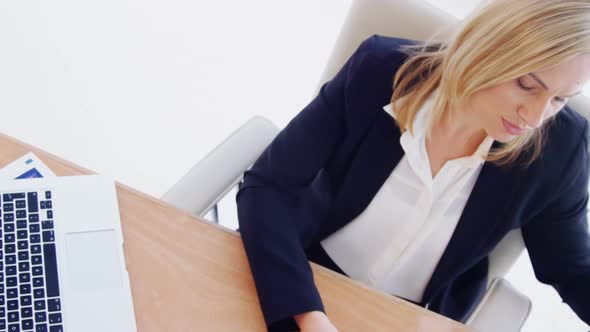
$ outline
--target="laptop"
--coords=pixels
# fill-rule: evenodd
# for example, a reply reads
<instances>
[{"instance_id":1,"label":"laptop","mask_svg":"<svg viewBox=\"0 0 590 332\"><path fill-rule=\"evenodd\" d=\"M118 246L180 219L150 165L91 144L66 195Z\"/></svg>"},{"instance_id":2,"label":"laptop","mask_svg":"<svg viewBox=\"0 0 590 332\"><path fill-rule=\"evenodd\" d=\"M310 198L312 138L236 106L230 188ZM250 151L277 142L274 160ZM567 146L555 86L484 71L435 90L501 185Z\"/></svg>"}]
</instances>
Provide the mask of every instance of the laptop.
<instances>
[{"instance_id":1,"label":"laptop","mask_svg":"<svg viewBox=\"0 0 590 332\"><path fill-rule=\"evenodd\" d=\"M102 175L77 176L22 179L2 182L0 186L0 331L68 332L119 331L136 331L131 291L123 253L123 239L114 181Z\"/></svg>"}]
</instances>

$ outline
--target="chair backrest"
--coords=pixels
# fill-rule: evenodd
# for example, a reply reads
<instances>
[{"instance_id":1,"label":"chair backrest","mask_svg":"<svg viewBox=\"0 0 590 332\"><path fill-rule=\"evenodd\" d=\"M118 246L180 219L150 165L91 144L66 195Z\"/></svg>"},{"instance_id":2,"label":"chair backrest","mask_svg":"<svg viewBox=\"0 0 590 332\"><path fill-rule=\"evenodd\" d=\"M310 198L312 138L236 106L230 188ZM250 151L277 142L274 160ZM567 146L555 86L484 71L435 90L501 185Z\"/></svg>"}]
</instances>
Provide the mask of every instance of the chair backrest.
<instances>
[{"instance_id":1,"label":"chair backrest","mask_svg":"<svg viewBox=\"0 0 590 332\"><path fill-rule=\"evenodd\" d=\"M426 40L436 34L441 37L445 37L452 33L452 28L458 23L458 19L424 1L406 0L354 0L343 25L331 55L320 80L320 86L333 77L362 41L374 34L399 37L417 40ZM490 255L489 274L488 280L491 282L495 277L503 277L525 249L521 233L518 229L509 233L498 245ZM568 104L570 106L588 119L590 119L590 99L580 95L572 99Z\"/></svg>"},{"instance_id":2,"label":"chair backrest","mask_svg":"<svg viewBox=\"0 0 590 332\"><path fill-rule=\"evenodd\" d=\"M333 77L363 40L375 34L400 37L417 40L426 40L436 33L443 37L448 35L457 21L453 16L431 5L425 1L407 0L353 0L327 64L320 79L320 86Z\"/></svg>"},{"instance_id":3,"label":"chair backrest","mask_svg":"<svg viewBox=\"0 0 590 332\"><path fill-rule=\"evenodd\" d=\"M203 217L206 213L242 179L243 174L255 161L280 131L271 121L256 115L243 125L221 143L190 170L163 196L162 200L194 215Z\"/></svg>"}]
</instances>

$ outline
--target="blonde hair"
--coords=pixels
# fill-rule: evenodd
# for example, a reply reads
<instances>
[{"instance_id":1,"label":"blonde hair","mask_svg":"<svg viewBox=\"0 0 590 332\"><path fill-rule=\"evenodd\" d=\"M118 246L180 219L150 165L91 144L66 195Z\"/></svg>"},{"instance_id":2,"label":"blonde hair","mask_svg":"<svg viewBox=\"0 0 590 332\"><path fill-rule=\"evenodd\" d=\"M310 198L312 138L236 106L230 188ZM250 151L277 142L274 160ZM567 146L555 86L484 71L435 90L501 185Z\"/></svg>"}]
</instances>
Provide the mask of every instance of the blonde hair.
<instances>
[{"instance_id":1,"label":"blonde hair","mask_svg":"<svg viewBox=\"0 0 590 332\"><path fill-rule=\"evenodd\" d=\"M571 59L579 54L590 52L590 0L495 0L481 7L461 22L449 39L441 42L434 41L434 37L427 41L416 45L407 45L401 49L410 56L397 72L394 78L394 91L391 101L397 124L403 132L407 126L412 132L414 118L421 105L435 90L431 121L427 129L429 134L447 112L454 112L455 107L479 91L533 72L546 69ZM506 165L522 160L525 167L529 165L540 155L548 120L542 126L491 150L486 159L498 165ZM521 154L525 149L531 152ZM524 160L518 159L524 155Z\"/></svg>"}]
</instances>

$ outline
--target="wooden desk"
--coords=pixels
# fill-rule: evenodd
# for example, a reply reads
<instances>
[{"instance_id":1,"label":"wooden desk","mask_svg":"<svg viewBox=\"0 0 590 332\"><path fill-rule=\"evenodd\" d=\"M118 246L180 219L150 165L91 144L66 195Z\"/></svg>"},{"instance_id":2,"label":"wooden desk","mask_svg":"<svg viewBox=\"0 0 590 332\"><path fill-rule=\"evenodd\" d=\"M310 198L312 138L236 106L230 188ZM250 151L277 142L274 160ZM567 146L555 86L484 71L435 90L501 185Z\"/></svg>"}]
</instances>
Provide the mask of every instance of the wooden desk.
<instances>
[{"instance_id":1,"label":"wooden desk","mask_svg":"<svg viewBox=\"0 0 590 332\"><path fill-rule=\"evenodd\" d=\"M197 219L157 199L120 184L116 184L125 243L124 249L131 285L138 331L264 331L265 327L245 253L239 236L235 233L205 221ZM424 331L428 332L471 331L465 326L417 306L367 288L320 266L313 266L314 275L328 314L340 331ZM0 168L31 150L46 163L58 176L88 174L93 173L0 133Z\"/></svg>"}]
</instances>

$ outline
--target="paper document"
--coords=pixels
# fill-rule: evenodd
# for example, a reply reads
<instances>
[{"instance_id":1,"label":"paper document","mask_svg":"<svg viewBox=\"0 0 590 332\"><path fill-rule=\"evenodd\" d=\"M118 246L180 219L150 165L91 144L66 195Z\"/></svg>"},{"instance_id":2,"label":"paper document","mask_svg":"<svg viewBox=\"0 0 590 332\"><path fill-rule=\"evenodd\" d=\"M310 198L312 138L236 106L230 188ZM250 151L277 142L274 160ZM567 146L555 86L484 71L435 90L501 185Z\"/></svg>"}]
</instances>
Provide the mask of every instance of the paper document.
<instances>
[{"instance_id":1,"label":"paper document","mask_svg":"<svg viewBox=\"0 0 590 332\"><path fill-rule=\"evenodd\" d=\"M17 159L0 170L0 181L5 180L48 177L55 177L55 175L34 153L30 152Z\"/></svg>"}]
</instances>

